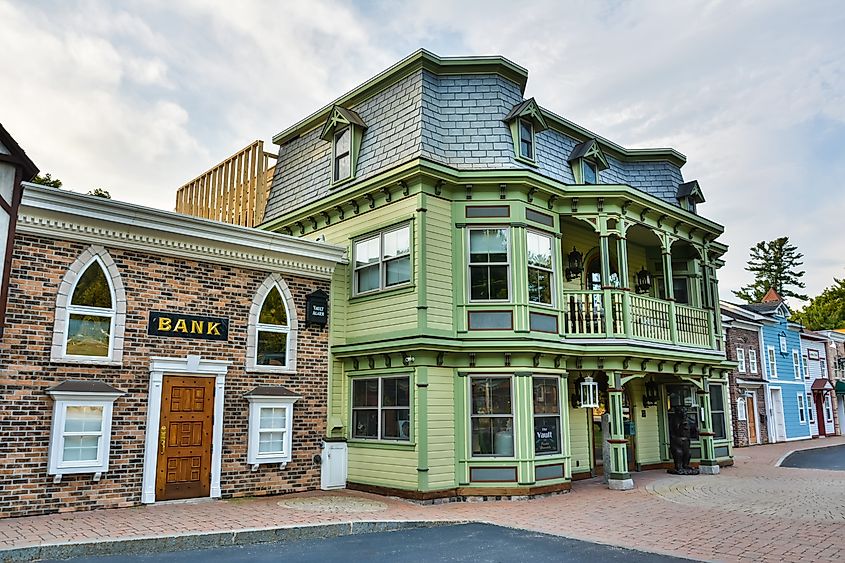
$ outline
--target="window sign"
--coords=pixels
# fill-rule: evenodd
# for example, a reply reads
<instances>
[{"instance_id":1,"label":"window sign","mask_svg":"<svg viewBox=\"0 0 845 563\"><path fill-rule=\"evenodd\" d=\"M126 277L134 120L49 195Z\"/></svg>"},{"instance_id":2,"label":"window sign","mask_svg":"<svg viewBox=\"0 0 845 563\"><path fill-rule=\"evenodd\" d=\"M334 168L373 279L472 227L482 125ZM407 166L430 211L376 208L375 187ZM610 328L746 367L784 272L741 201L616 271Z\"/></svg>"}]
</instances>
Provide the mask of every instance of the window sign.
<instances>
[{"instance_id":1,"label":"window sign","mask_svg":"<svg viewBox=\"0 0 845 563\"><path fill-rule=\"evenodd\" d=\"M559 396L559 380L555 378L533 378L534 431L534 446L536 455L555 454L561 453L560 401Z\"/></svg>"}]
</instances>

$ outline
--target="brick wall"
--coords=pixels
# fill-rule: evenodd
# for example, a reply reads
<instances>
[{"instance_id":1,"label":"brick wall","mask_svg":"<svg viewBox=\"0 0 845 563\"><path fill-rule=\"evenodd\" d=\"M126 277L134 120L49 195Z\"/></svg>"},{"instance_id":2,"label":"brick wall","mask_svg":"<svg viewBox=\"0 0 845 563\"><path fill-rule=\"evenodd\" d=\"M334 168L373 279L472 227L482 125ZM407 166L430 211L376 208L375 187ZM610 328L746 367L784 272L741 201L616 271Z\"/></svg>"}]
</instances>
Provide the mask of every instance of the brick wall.
<instances>
[{"instance_id":1,"label":"brick wall","mask_svg":"<svg viewBox=\"0 0 845 563\"><path fill-rule=\"evenodd\" d=\"M737 402L741 392L737 379L763 381L764 360L759 345L759 337L756 331L731 327L726 330L726 356L731 361L737 361L737 348L744 349L746 369L744 374L734 369L729 375L730 398L734 437L734 445L740 447L749 445L748 421L738 421ZM757 397L757 410L759 422L757 429L761 443L769 443L766 421L767 417L763 387L754 387ZM757 355L757 374L750 373L749 350L755 350ZM753 413L749 410L746 417L752 417Z\"/></svg>"},{"instance_id":2,"label":"brick wall","mask_svg":"<svg viewBox=\"0 0 845 563\"><path fill-rule=\"evenodd\" d=\"M150 356L183 357L189 354L232 362L225 381L221 486L223 497L275 494L319 488L320 468L311 458L320 451L326 421L328 330L304 326L305 295L317 289L329 290L327 281L284 275L295 302L300 323L296 375L244 373L248 316L254 293L270 272L259 271L108 248L121 273L127 296L125 343L122 368L49 362L57 288L69 266L88 245L29 236L19 236L14 247L6 331L0 350L0 517L29 515L96 508L129 506L140 504L150 360ZM57 485L48 474L48 450L53 402L44 390L66 379L98 379L127 393L115 401L109 471L96 483L90 474L65 475ZM284 470L277 465L262 465L254 473L246 463L248 403L243 394L258 385L284 385L303 397L294 406L293 459ZM229 341L221 342L147 336L147 312L156 310L230 318Z\"/></svg>"}]
</instances>

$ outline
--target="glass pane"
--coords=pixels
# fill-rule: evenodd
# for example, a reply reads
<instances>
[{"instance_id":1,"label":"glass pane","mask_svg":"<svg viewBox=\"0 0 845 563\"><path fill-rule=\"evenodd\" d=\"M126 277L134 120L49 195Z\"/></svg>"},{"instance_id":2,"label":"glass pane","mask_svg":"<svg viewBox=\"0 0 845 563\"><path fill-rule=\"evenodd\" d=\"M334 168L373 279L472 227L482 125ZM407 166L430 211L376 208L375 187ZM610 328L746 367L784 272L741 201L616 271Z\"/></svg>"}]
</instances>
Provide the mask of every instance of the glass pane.
<instances>
[{"instance_id":1,"label":"glass pane","mask_svg":"<svg viewBox=\"0 0 845 563\"><path fill-rule=\"evenodd\" d=\"M385 285L390 286L408 282L410 281L410 273L411 265L410 256L407 256L391 260L385 263L385 277L386 275Z\"/></svg>"},{"instance_id":2,"label":"glass pane","mask_svg":"<svg viewBox=\"0 0 845 563\"><path fill-rule=\"evenodd\" d=\"M527 140L522 140L520 143L520 155L526 158L533 159L533 147L531 142Z\"/></svg>"},{"instance_id":3,"label":"glass pane","mask_svg":"<svg viewBox=\"0 0 845 563\"><path fill-rule=\"evenodd\" d=\"M348 154L347 155L337 158L335 164L335 181L344 179L350 177L350 158Z\"/></svg>"},{"instance_id":4,"label":"glass pane","mask_svg":"<svg viewBox=\"0 0 845 563\"><path fill-rule=\"evenodd\" d=\"M472 409L472 414L511 414L511 390L509 378L473 378L471 385Z\"/></svg>"},{"instance_id":5,"label":"glass pane","mask_svg":"<svg viewBox=\"0 0 845 563\"><path fill-rule=\"evenodd\" d=\"M543 414L559 414L558 380L550 378L535 378L533 381L533 389L534 415Z\"/></svg>"},{"instance_id":6,"label":"glass pane","mask_svg":"<svg viewBox=\"0 0 845 563\"><path fill-rule=\"evenodd\" d=\"M724 413L712 413L711 417L713 425L714 437L716 439L726 439L725 421L725 417Z\"/></svg>"},{"instance_id":7,"label":"glass pane","mask_svg":"<svg viewBox=\"0 0 845 563\"><path fill-rule=\"evenodd\" d=\"M529 231L526 233L527 239L527 258L530 265L538 266L543 268L552 269L552 241L550 237Z\"/></svg>"},{"instance_id":8,"label":"glass pane","mask_svg":"<svg viewBox=\"0 0 845 563\"><path fill-rule=\"evenodd\" d=\"M259 319L259 323L263 324L280 325L284 326L288 325L287 314L282 296L277 287L273 287L265 299L260 312Z\"/></svg>"},{"instance_id":9,"label":"glass pane","mask_svg":"<svg viewBox=\"0 0 845 563\"><path fill-rule=\"evenodd\" d=\"M508 266L490 266L488 267L490 279L490 299L503 300L508 299Z\"/></svg>"},{"instance_id":10,"label":"glass pane","mask_svg":"<svg viewBox=\"0 0 845 563\"><path fill-rule=\"evenodd\" d=\"M103 413L103 407L99 406L67 406L66 411L64 429L65 432L100 432L101 428Z\"/></svg>"},{"instance_id":11,"label":"glass pane","mask_svg":"<svg viewBox=\"0 0 845 563\"><path fill-rule=\"evenodd\" d=\"M287 346L288 333L272 332L258 330L258 339L256 361L257 365L282 366L286 366Z\"/></svg>"},{"instance_id":12,"label":"glass pane","mask_svg":"<svg viewBox=\"0 0 845 563\"><path fill-rule=\"evenodd\" d=\"M547 416L545 417L535 417L534 422L534 445L536 454L552 454L561 452L560 441L560 416Z\"/></svg>"},{"instance_id":13,"label":"glass pane","mask_svg":"<svg viewBox=\"0 0 845 563\"><path fill-rule=\"evenodd\" d=\"M410 411L407 409L390 409L382 411L382 438L387 439L410 440Z\"/></svg>"},{"instance_id":14,"label":"glass pane","mask_svg":"<svg viewBox=\"0 0 845 563\"><path fill-rule=\"evenodd\" d=\"M282 407L260 407L259 422L259 429L285 429L286 408Z\"/></svg>"},{"instance_id":15,"label":"glass pane","mask_svg":"<svg viewBox=\"0 0 845 563\"><path fill-rule=\"evenodd\" d=\"M379 267L378 263L356 271L357 283L357 292L361 293L372 290L379 289Z\"/></svg>"},{"instance_id":16,"label":"glass pane","mask_svg":"<svg viewBox=\"0 0 845 563\"><path fill-rule=\"evenodd\" d=\"M378 379L367 379L363 380L353 380L353 407L374 407L378 406Z\"/></svg>"},{"instance_id":17,"label":"glass pane","mask_svg":"<svg viewBox=\"0 0 845 563\"><path fill-rule=\"evenodd\" d=\"M382 380L382 394L383 392L382 406L388 407L399 406L409 406L409 378L391 378Z\"/></svg>"},{"instance_id":18,"label":"glass pane","mask_svg":"<svg viewBox=\"0 0 845 563\"><path fill-rule=\"evenodd\" d=\"M75 314L71 314L67 331L67 354L82 356L109 356L109 337L111 325L111 318L105 317Z\"/></svg>"},{"instance_id":19,"label":"glass pane","mask_svg":"<svg viewBox=\"0 0 845 563\"><path fill-rule=\"evenodd\" d=\"M407 226L397 230L384 233L384 250L383 248L384 258L390 258L410 253L410 228Z\"/></svg>"},{"instance_id":20,"label":"glass pane","mask_svg":"<svg viewBox=\"0 0 845 563\"><path fill-rule=\"evenodd\" d=\"M361 409L357 410L353 410L353 433L352 431L353 438L378 438L378 411L375 409Z\"/></svg>"},{"instance_id":21,"label":"glass pane","mask_svg":"<svg viewBox=\"0 0 845 563\"><path fill-rule=\"evenodd\" d=\"M507 262L507 233L506 229L480 229L470 231L470 262L475 263L498 262Z\"/></svg>"},{"instance_id":22,"label":"glass pane","mask_svg":"<svg viewBox=\"0 0 845 563\"><path fill-rule=\"evenodd\" d=\"M532 141L532 131L533 127L532 123L526 120L520 120L520 139L523 140Z\"/></svg>"},{"instance_id":23,"label":"glass pane","mask_svg":"<svg viewBox=\"0 0 845 563\"><path fill-rule=\"evenodd\" d=\"M548 271L532 268L528 268L528 283L529 301L538 303L551 304L551 277Z\"/></svg>"},{"instance_id":24,"label":"glass pane","mask_svg":"<svg viewBox=\"0 0 845 563\"><path fill-rule=\"evenodd\" d=\"M284 451L283 441L284 439L284 432L281 431L277 432L259 432L259 445L258 449L259 453L275 453Z\"/></svg>"},{"instance_id":25,"label":"glass pane","mask_svg":"<svg viewBox=\"0 0 845 563\"><path fill-rule=\"evenodd\" d=\"M513 418L498 418L480 417L472 419L471 429L472 451L473 455L492 455L512 457L514 453Z\"/></svg>"},{"instance_id":26,"label":"glass pane","mask_svg":"<svg viewBox=\"0 0 845 563\"><path fill-rule=\"evenodd\" d=\"M584 184L597 184L597 174L596 170L595 165L587 161L583 161L583 165L582 167L584 179Z\"/></svg>"},{"instance_id":27,"label":"glass pane","mask_svg":"<svg viewBox=\"0 0 845 563\"><path fill-rule=\"evenodd\" d=\"M379 260L379 237L375 237L370 239L359 241L355 243L354 250L355 267L357 268L371 264L377 263Z\"/></svg>"},{"instance_id":28,"label":"glass pane","mask_svg":"<svg viewBox=\"0 0 845 563\"><path fill-rule=\"evenodd\" d=\"M349 152L350 146L350 130L347 126L343 131L337 133L335 137L335 155L340 156L344 154Z\"/></svg>"},{"instance_id":29,"label":"glass pane","mask_svg":"<svg viewBox=\"0 0 845 563\"><path fill-rule=\"evenodd\" d=\"M66 436L64 439L64 446L62 459L67 462L84 461L97 461L98 456L99 436Z\"/></svg>"},{"instance_id":30,"label":"glass pane","mask_svg":"<svg viewBox=\"0 0 845 563\"><path fill-rule=\"evenodd\" d=\"M106 308L112 308L112 302L110 290L106 276L99 263L95 261L91 263L79 279L74 291L71 301L72 305Z\"/></svg>"},{"instance_id":31,"label":"glass pane","mask_svg":"<svg viewBox=\"0 0 845 563\"><path fill-rule=\"evenodd\" d=\"M489 286L489 271L487 266L470 266L470 297L474 300L485 300L490 299Z\"/></svg>"}]
</instances>

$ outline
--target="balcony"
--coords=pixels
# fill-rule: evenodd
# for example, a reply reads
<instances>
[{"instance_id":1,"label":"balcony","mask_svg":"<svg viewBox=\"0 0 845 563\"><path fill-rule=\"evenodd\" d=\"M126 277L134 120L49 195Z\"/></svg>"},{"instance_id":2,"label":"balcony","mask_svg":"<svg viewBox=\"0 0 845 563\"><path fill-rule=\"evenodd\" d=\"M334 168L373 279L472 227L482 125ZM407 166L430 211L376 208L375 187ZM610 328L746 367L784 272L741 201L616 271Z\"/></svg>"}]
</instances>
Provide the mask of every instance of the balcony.
<instances>
[{"instance_id":1,"label":"balcony","mask_svg":"<svg viewBox=\"0 0 845 563\"><path fill-rule=\"evenodd\" d=\"M717 345L712 311L688 306L648 296L635 294L630 291L607 289L588 291L563 291L563 307L561 312L563 333L567 338L621 338L709 349L715 349Z\"/></svg>"}]
</instances>

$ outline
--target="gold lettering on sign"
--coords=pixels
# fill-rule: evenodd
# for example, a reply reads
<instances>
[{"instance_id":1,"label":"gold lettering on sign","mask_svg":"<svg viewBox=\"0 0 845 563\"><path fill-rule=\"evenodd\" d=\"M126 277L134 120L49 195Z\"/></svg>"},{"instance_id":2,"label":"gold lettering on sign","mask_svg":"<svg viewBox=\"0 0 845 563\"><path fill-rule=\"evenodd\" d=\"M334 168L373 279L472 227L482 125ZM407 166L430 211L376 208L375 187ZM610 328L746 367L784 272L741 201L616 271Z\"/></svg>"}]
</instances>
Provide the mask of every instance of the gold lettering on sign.
<instances>
[{"instance_id":1,"label":"gold lettering on sign","mask_svg":"<svg viewBox=\"0 0 845 563\"><path fill-rule=\"evenodd\" d=\"M191 325L191 331L190 329L191 334L203 334L204 321L191 320Z\"/></svg>"},{"instance_id":2,"label":"gold lettering on sign","mask_svg":"<svg viewBox=\"0 0 845 563\"><path fill-rule=\"evenodd\" d=\"M184 319L179 319L176 323L174 328L174 332L181 332L186 333L188 332L186 320Z\"/></svg>"},{"instance_id":3,"label":"gold lettering on sign","mask_svg":"<svg viewBox=\"0 0 845 563\"><path fill-rule=\"evenodd\" d=\"M220 335L219 327L221 323L219 322L213 322L209 321L207 325L207 330L206 334L211 335Z\"/></svg>"},{"instance_id":4,"label":"gold lettering on sign","mask_svg":"<svg viewBox=\"0 0 845 563\"><path fill-rule=\"evenodd\" d=\"M158 331L171 331L172 322L170 318L164 317L158 317Z\"/></svg>"}]
</instances>

